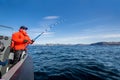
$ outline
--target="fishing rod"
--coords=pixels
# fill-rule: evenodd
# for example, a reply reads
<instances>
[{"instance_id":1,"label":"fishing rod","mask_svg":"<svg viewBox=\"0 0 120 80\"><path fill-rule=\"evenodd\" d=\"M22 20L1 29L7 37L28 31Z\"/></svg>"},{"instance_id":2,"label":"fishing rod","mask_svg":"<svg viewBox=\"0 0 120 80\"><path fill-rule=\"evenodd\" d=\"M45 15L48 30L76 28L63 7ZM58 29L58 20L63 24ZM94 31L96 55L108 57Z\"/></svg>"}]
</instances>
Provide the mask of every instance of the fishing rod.
<instances>
[{"instance_id":1,"label":"fishing rod","mask_svg":"<svg viewBox=\"0 0 120 80\"><path fill-rule=\"evenodd\" d=\"M60 20L62 21L57 21L56 23L49 25L46 26L50 26L46 29L44 30L46 31L44 31L39 34L33 39L31 40L35 41L36 40L46 32L48 32L48 29L50 29L58 24L59 24L65 20Z\"/></svg>"},{"instance_id":2,"label":"fishing rod","mask_svg":"<svg viewBox=\"0 0 120 80\"><path fill-rule=\"evenodd\" d=\"M53 28L51 26L48 28L44 30L46 31L44 31L39 34L33 39L32 40L34 41L38 39L38 38L46 32L47 32L49 28Z\"/></svg>"},{"instance_id":3,"label":"fishing rod","mask_svg":"<svg viewBox=\"0 0 120 80\"><path fill-rule=\"evenodd\" d=\"M40 37L43 33L44 33L46 32L41 32L40 34L36 36L33 40L34 41Z\"/></svg>"}]
</instances>

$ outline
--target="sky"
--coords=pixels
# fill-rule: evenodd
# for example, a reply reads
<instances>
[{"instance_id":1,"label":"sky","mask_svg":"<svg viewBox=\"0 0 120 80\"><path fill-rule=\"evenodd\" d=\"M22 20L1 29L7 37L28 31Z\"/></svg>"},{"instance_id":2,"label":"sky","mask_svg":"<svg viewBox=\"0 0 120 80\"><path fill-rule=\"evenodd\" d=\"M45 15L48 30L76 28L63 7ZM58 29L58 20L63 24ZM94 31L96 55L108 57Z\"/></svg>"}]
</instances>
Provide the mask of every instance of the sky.
<instances>
[{"instance_id":1,"label":"sky","mask_svg":"<svg viewBox=\"0 0 120 80\"><path fill-rule=\"evenodd\" d=\"M14 28L13 33L17 31L18 31L19 27L23 25L28 27L27 31L32 40L33 39L38 35L44 32L43 36L42 34L38 39L37 38L34 44L87 44L104 41L110 41L108 42L116 41L120 41L120 0L0 0L0 25L3 25L8 26Z\"/></svg>"}]
</instances>

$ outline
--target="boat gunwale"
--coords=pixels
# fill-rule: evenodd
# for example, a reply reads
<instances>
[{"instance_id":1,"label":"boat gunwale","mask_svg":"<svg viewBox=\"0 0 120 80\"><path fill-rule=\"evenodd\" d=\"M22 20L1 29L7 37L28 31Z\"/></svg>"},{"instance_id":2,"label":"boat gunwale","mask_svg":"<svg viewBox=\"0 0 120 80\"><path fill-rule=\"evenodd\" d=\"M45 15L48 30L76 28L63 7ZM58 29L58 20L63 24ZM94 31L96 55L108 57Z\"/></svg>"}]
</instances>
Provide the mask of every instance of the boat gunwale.
<instances>
[{"instance_id":1,"label":"boat gunwale","mask_svg":"<svg viewBox=\"0 0 120 80\"><path fill-rule=\"evenodd\" d=\"M7 80L10 80L12 77L22 65L24 61L25 61L28 56L27 54L24 59L22 59L15 65L7 72L2 76L2 79L5 80L3 79Z\"/></svg>"}]
</instances>

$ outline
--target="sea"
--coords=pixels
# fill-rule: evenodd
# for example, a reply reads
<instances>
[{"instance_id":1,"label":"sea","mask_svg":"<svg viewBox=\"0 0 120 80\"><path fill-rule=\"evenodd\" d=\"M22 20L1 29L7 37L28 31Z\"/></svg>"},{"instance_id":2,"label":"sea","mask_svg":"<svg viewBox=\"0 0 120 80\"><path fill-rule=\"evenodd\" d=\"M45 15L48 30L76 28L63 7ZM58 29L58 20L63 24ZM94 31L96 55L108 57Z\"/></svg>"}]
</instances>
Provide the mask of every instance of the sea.
<instances>
[{"instance_id":1,"label":"sea","mask_svg":"<svg viewBox=\"0 0 120 80\"><path fill-rule=\"evenodd\" d=\"M29 46L28 49L29 55L32 57L34 66L34 80L120 80L120 46L102 46L98 45L94 46L88 45L51 45L32 45L34 46Z\"/></svg>"}]
</instances>

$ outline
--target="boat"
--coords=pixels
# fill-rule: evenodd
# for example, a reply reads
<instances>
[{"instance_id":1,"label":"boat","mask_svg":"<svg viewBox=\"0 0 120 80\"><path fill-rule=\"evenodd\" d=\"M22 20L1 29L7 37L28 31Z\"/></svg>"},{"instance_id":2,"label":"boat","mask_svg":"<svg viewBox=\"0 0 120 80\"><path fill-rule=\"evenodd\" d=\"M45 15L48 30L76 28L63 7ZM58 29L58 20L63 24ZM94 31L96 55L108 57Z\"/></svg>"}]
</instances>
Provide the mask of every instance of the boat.
<instances>
[{"instance_id":1,"label":"boat","mask_svg":"<svg viewBox=\"0 0 120 80\"><path fill-rule=\"evenodd\" d=\"M20 61L14 65L13 64L12 62L14 57L14 53L10 50L11 40L11 36L13 32L13 28L12 27L8 27L6 26L0 25L0 80L34 80L34 74L33 65L32 58L25 52L23 52L22 56ZM10 33L11 31L11 35ZM10 31L7 31L8 30Z\"/></svg>"}]
</instances>

